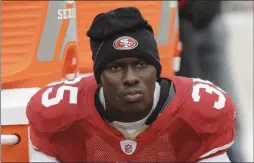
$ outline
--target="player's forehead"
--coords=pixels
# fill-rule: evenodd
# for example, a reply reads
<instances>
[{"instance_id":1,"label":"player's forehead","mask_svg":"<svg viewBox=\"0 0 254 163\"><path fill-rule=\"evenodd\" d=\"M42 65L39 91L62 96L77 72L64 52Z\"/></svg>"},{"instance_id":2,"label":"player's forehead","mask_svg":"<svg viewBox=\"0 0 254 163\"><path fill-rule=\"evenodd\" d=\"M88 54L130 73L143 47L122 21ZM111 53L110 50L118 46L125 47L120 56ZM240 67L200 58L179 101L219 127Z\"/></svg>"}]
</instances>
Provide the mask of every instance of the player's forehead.
<instances>
[{"instance_id":1,"label":"player's forehead","mask_svg":"<svg viewBox=\"0 0 254 163\"><path fill-rule=\"evenodd\" d=\"M109 64L116 63L130 63L142 61L142 59L137 57L125 57L123 58L119 58L114 60L110 62L109 63Z\"/></svg>"}]
</instances>

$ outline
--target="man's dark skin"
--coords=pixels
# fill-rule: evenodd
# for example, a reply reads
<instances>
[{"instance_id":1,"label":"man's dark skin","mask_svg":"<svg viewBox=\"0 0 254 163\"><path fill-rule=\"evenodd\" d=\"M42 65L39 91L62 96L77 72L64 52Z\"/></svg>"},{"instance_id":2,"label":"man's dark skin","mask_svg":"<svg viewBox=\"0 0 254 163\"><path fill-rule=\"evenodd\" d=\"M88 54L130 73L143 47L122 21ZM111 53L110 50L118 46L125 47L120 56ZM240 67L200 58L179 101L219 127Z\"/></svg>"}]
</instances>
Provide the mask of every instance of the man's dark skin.
<instances>
[{"instance_id":1,"label":"man's dark skin","mask_svg":"<svg viewBox=\"0 0 254 163\"><path fill-rule=\"evenodd\" d=\"M146 117L152 109L154 92L155 88L155 84L157 80L157 72L154 66L138 58L129 57L131 58L123 58L117 59L109 63L105 68L101 74L101 84L103 87L104 94L106 106L106 113L108 117L115 121L128 122L132 122L137 121Z\"/></svg>"}]
</instances>

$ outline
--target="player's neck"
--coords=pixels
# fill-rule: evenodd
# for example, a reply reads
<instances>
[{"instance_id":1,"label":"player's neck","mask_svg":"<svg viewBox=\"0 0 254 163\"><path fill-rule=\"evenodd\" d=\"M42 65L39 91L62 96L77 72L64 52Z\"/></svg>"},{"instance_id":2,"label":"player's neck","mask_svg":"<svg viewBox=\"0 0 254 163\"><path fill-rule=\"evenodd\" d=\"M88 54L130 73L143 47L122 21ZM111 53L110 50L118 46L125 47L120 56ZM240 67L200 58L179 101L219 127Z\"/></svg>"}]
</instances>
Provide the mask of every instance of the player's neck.
<instances>
[{"instance_id":1,"label":"player's neck","mask_svg":"<svg viewBox=\"0 0 254 163\"><path fill-rule=\"evenodd\" d=\"M151 109L147 109L139 112L131 113L121 112L111 111L110 109L106 110L106 114L108 118L109 117L112 121L124 122L128 123L131 122L135 122L143 119L147 117L151 111L152 109L152 103L147 107Z\"/></svg>"}]
</instances>

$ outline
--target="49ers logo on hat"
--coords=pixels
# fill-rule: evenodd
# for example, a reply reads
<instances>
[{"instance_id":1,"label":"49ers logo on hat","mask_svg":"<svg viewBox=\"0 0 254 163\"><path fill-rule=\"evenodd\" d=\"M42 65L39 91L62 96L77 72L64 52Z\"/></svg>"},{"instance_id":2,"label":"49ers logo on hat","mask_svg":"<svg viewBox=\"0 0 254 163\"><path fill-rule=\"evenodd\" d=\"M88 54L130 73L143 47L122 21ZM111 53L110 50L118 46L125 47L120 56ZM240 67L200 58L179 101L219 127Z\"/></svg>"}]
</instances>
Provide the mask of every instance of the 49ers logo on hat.
<instances>
[{"instance_id":1,"label":"49ers logo on hat","mask_svg":"<svg viewBox=\"0 0 254 163\"><path fill-rule=\"evenodd\" d=\"M136 48L138 46L138 42L133 38L127 36L124 36L120 37L114 41L113 45L115 49L120 50L130 50Z\"/></svg>"}]
</instances>

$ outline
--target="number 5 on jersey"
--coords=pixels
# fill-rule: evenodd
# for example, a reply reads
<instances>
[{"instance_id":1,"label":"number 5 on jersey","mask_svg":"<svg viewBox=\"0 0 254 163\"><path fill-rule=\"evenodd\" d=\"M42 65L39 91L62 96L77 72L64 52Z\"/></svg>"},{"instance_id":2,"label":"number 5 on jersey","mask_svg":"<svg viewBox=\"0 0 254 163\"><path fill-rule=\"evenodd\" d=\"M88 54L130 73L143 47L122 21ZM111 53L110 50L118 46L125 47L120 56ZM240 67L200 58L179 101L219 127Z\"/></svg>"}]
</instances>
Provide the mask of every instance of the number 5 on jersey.
<instances>
[{"instance_id":1,"label":"number 5 on jersey","mask_svg":"<svg viewBox=\"0 0 254 163\"><path fill-rule=\"evenodd\" d=\"M42 104L46 107L49 107L57 104L62 100L63 100L65 92L68 91L70 92L69 101L70 104L77 104L78 88L76 87L71 86L67 85L63 85L59 87L56 92L56 97L52 98L49 98L49 94L52 93L52 92L54 88L52 87L48 88L42 95L42 99L41 100ZM51 83L47 86L52 86L64 83L65 84L74 84L80 81L80 79L76 79L72 81L62 81Z\"/></svg>"},{"instance_id":2,"label":"number 5 on jersey","mask_svg":"<svg viewBox=\"0 0 254 163\"><path fill-rule=\"evenodd\" d=\"M225 93L221 88L217 87L216 88L209 85L209 84L213 84L211 82L199 79L193 79L193 82L199 82L193 86L192 97L192 98L194 101L195 102L199 102L201 97L200 94L200 89L205 89L205 93L206 92L210 94L214 93L218 95L218 99L219 100L215 101L214 106L215 109L219 110L225 107L226 99L226 98L223 93Z\"/></svg>"}]
</instances>

